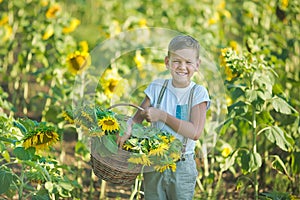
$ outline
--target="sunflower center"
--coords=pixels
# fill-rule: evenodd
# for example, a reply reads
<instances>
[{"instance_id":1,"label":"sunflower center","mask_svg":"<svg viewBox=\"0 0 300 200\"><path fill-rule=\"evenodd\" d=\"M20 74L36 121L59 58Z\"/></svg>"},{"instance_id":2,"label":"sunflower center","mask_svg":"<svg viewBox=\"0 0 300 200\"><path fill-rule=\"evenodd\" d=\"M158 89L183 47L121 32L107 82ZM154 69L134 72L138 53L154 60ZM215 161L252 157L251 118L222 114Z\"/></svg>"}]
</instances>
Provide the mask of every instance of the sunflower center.
<instances>
[{"instance_id":1,"label":"sunflower center","mask_svg":"<svg viewBox=\"0 0 300 200\"><path fill-rule=\"evenodd\" d=\"M78 70L84 67L86 60L87 59L83 56L79 55L80 56L77 56L71 59L71 61L72 65L75 70Z\"/></svg>"},{"instance_id":2,"label":"sunflower center","mask_svg":"<svg viewBox=\"0 0 300 200\"><path fill-rule=\"evenodd\" d=\"M112 120L108 119L109 120L105 120L103 123L106 125L107 125L111 126L115 124L116 123Z\"/></svg>"},{"instance_id":3,"label":"sunflower center","mask_svg":"<svg viewBox=\"0 0 300 200\"><path fill-rule=\"evenodd\" d=\"M111 92L115 92L114 91L118 83L118 81L117 80L113 80L110 82L108 87Z\"/></svg>"}]
</instances>

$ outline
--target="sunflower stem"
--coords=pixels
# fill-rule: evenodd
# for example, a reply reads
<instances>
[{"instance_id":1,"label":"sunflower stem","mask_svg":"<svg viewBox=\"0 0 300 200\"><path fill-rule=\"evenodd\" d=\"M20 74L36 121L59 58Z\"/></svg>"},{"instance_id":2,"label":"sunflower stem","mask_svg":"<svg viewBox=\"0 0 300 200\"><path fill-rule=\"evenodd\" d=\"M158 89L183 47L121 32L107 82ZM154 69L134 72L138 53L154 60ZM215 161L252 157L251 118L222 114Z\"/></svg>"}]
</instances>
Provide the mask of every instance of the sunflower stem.
<instances>
[{"instance_id":1,"label":"sunflower stem","mask_svg":"<svg viewBox=\"0 0 300 200\"><path fill-rule=\"evenodd\" d=\"M22 164L21 171L20 180L19 178L20 182L20 185L18 189L19 200L22 200L23 198L23 189L25 184L24 183L24 164Z\"/></svg>"},{"instance_id":2,"label":"sunflower stem","mask_svg":"<svg viewBox=\"0 0 300 200\"><path fill-rule=\"evenodd\" d=\"M105 180L102 180L101 184L100 197L99 199L101 200L104 199L105 196L106 182Z\"/></svg>"}]
</instances>

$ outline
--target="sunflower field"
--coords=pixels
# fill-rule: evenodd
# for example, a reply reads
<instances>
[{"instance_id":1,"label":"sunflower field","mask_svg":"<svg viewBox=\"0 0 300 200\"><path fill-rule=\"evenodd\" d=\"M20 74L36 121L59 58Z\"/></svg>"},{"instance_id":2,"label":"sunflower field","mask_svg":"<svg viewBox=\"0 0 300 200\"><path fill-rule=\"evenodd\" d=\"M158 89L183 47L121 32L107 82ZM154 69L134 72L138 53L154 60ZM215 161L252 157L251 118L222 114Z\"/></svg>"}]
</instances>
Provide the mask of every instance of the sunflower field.
<instances>
[{"instance_id":1,"label":"sunflower field","mask_svg":"<svg viewBox=\"0 0 300 200\"><path fill-rule=\"evenodd\" d=\"M300 2L296 0L167 0L163 1L41 0L0 0L0 199L143 199L143 177L140 173L131 185L113 184L96 176L92 168L90 139L95 138L99 148L104 144L104 149L93 149L108 157L118 151L115 133L124 134L126 123L125 119L133 115L136 110L131 107L120 107L109 110L113 105L123 103L139 105L144 97L143 91L153 79L169 77L164 61L169 40L177 34L187 34L196 38L201 45L201 63L199 72L192 79L208 89L212 102L207 114L205 129L197 143L195 151L198 173L194 199L300 199L300 123L299 119L300 105ZM130 165L154 166L156 171L176 170L175 163L181 153L175 150L182 144L168 133L153 129L147 122L133 127L135 134L124 144L123 149L131 153L128 161Z\"/></svg>"}]
</instances>

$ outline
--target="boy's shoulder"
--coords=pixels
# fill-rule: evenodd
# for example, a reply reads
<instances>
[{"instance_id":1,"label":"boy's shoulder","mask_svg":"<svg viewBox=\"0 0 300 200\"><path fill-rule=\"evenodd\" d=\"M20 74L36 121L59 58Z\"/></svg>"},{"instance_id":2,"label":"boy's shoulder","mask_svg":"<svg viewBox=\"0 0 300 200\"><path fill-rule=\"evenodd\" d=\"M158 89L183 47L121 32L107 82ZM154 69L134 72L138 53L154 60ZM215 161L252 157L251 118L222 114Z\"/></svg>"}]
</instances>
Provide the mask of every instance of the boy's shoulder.
<instances>
[{"instance_id":1,"label":"boy's shoulder","mask_svg":"<svg viewBox=\"0 0 300 200\"><path fill-rule=\"evenodd\" d=\"M192 81L193 85L191 86L195 86L195 90L198 91L207 91L206 87L200 84L193 82Z\"/></svg>"},{"instance_id":2,"label":"boy's shoulder","mask_svg":"<svg viewBox=\"0 0 300 200\"><path fill-rule=\"evenodd\" d=\"M151 84L156 85L158 85L162 86L164 84L165 80L169 80L167 79L156 79L152 81Z\"/></svg>"}]
</instances>

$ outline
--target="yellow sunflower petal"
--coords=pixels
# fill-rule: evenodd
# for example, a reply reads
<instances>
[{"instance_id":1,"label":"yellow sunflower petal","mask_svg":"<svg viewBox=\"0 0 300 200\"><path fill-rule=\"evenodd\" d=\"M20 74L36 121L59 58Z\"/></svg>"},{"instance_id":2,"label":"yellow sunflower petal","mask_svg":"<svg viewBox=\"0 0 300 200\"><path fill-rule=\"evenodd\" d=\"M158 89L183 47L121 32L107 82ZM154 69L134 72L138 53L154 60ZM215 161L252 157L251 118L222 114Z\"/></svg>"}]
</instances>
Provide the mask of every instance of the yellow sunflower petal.
<instances>
[{"instance_id":1,"label":"yellow sunflower petal","mask_svg":"<svg viewBox=\"0 0 300 200\"><path fill-rule=\"evenodd\" d=\"M118 131L120 128L118 121L113 117L108 116L101 119L98 121L98 125L100 126L103 131L113 132L114 131Z\"/></svg>"},{"instance_id":2,"label":"yellow sunflower petal","mask_svg":"<svg viewBox=\"0 0 300 200\"><path fill-rule=\"evenodd\" d=\"M44 134L42 133L39 134L40 143L43 143L43 140Z\"/></svg>"},{"instance_id":3,"label":"yellow sunflower petal","mask_svg":"<svg viewBox=\"0 0 300 200\"><path fill-rule=\"evenodd\" d=\"M149 155L156 155L160 156L164 155L167 150L169 149L169 145L166 143L161 143L157 148L153 149L150 150Z\"/></svg>"},{"instance_id":4,"label":"yellow sunflower petal","mask_svg":"<svg viewBox=\"0 0 300 200\"><path fill-rule=\"evenodd\" d=\"M33 145L37 144L38 142L38 137L39 136L35 135L32 137L32 141Z\"/></svg>"}]
</instances>

